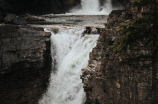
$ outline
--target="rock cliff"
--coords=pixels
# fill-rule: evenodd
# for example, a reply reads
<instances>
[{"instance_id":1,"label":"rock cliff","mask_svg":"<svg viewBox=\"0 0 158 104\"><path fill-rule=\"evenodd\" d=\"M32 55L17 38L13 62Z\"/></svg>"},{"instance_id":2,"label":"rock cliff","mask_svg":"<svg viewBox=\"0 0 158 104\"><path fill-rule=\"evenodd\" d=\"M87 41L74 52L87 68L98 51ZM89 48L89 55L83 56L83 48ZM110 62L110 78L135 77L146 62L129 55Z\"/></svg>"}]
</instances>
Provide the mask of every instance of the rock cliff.
<instances>
[{"instance_id":1,"label":"rock cliff","mask_svg":"<svg viewBox=\"0 0 158 104\"><path fill-rule=\"evenodd\" d=\"M1 91L0 98L0 103L3 104L37 104L38 101L41 96L46 89L49 81L49 77L51 70L51 66L50 45L50 37L51 33L48 33L44 32L42 28L35 28L27 26L17 25L9 25L1 24L0 27L0 93Z\"/></svg>"},{"instance_id":2,"label":"rock cliff","mask_svg":"<svg viewBox=\"0 0 158 104\"><path fill-rule=\"evenodd\" d=\"M119 62L121 62L124 58L123 56L115 55L113 55L111 51L107 47L111 46L114 42L119 41L118 36L119 35L116 31L116 29L121 25L119 24L124 23L137 18L141 18L145 16L149 11L151 6L133 7L129 5L128 5L125 10L119 10L111 11L113 12L109 15L108 22L106 25L106 28L102 29L101 30L100 36L96 46L92 51L90 54L90 59L87 68L83 68L81 78L84 84L84 90L86 94L87 98L86 103L84 104L150 104L151 102L151 89L152 91L151 83L152 75L150 63L151 61L150 59L146 60L143 59L136 63L135 64L131 63L121 65ZM130 47L127 52L129 52L127 54L137 53L140 54L146 54L146 51L140 49L140 47L134 46L130 46Z\"/></svg>"}]
</instances>

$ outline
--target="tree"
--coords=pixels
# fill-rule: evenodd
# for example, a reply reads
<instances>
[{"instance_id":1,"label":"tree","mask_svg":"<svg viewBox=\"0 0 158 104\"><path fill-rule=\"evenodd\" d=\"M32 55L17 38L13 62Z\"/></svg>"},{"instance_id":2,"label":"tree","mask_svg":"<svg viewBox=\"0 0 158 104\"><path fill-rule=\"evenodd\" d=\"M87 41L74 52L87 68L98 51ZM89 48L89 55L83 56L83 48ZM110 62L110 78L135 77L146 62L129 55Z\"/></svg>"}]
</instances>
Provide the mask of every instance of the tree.
<instances>
[{"instance_id":1,"label":"tree","mask_svg":"<svg viewBox=\"0 0 158 104\"><path fill-rule=\"evenodd\" d=\"M127 57L125 60L126 62L130 61L134 62L138 61L143 58L149 58L151 59L152 69L152 103L150 104L157 104L157 80L156 76L157 72L157 65L158 59L157 61L158 51L158 11L158 0L135 0L133 1L132 2L132 6L143 6L150 5L150 10L147 16L142 18L138 18L129 22L125 24L122 24L118 30L117 28L118 33L120 34L119 37L119 42L115 42L109 49L112 49L113 53L115 54L119 53L121 55L127 55L126 53L130 45L131 46L140 46L141 44L141 49L148 51L149 51L149 54L145 54L141 55L141 54L128 55Z\"/></svg>"}]
</instances>

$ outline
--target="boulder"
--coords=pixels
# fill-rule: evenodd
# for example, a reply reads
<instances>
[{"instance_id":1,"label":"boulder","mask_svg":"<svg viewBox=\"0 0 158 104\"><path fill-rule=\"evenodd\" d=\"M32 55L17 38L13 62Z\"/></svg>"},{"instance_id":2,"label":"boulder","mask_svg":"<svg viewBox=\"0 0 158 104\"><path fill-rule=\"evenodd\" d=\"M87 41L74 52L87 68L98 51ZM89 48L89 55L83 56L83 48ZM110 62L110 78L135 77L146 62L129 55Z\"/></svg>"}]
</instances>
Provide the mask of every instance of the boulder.
<instances>
[{"instance_id":1,"label":"boulder","mask_svg":"<svg viewBox=\"0 0 158 104\"><path fill-rule=\"evenodd\" d=\"M14 24L21 25L26 25L27 23L25 19L21 17L17 16L16 16L14 20Z\"/></svg>"},{"instance_id":2,"label":"boulder","mask_svg":"<svg viewBox=\"0 0 158 104\"><path fill-rule=\"evenodd\" d=\"M16 17L16 15L14 14L7 14L7 15L4 19L4 21L8 23L13 22Z\"/></svg>"}]
</instances>

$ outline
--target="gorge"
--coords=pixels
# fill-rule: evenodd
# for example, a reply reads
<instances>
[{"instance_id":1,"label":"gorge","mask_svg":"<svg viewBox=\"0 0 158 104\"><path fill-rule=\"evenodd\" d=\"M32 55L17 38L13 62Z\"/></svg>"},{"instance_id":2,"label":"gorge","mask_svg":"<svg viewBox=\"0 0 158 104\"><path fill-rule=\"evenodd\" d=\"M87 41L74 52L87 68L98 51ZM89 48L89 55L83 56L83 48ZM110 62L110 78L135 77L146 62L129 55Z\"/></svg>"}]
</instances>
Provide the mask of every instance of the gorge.
<instances>
[{"instance_id":1,"label":"gorge","mask_svg":"<svg viewBox=\"0 0 158 104\"><path fill-rule=\"evenodd\" d=\"M86 98L83 87L82 80L80 79L81 71L82 68L88 66L89 54L96 45L99 35L99 29L96 28L104 28L104 22L106 22L106 18L105 14L108 12L104 11L100 11L105 15L99 15L100 13L99 6L99 2L96 0L84 0L81 4L81 10L72 13L68 13L65 15L47 15L47 21L53 21L57 23L56 25L45 26L45 31L48 31L52 33L51 40L52 47L51 45L51 47L53 63L52 64L55 70L52 71L49 86L46 92L41 99L40 98L39 104L84 104L86 99ZM93 22L94 19L100 19L98 22ZM93 10L90 12L91 6L93 6ZM57 20L58 18L58 24L57 22L56 18ZM80 11L82 11L82 15L81 13ZM86 13L89 11L90 13ZM83 15L87 14L87 16ZM87 4L90 3L90 5ZM97 15L99 16L94 16ZM64 26L62 25L65 24Z\"/></svg>"},{"instance_id":2,"label":"gorge","mask_svg":"<svg viewBox=\"0 0 158 104\"><path fill-rule=\"evenodd\" d=\"M115 42L119 42L119 34L116 30L124 23L127 23L138 18L142 18L146 16L150 10L151 5L133 7L131 1L133 0L64 0L40 0L38 5L36 0L31 1L29 0L20 1L16 0L0 0L0 58L0 100L1 104L81 104L151 104L152 82L152 73L150 65L151 59L143 59L136 63L129 63L122 65L119 63L126 58L121 55L113 55L112 51L108 49ZM142 49L142 45L138 46L131 45L128 49L126 55L132 55L136 53L141 54L147 54L148 52ZM12 17L24 18L27 22L27 24L16 24L15 19L11 19L8 23L5 18L8 14ZM27 13L38 15L38 16L32 16L31 19L24 17L29 16ZM114 10L116 9L122 9L120 10Z\"/></svg>"},{"instance_id":3,"label":"gorge","mask_svg":"<svg viewBox=\"0 0 158 104\"><path fill-rule=\"evenodd\" d=\"M60 26L58 27L50 27L53 28L59 28L59 29L58 33L52 33L51 40L52 38L52 57L56 63L55 68L56 66L56 70L53 70L52 75L51 73L50 84L48 90L44 96L43 97L39 104L83 104L85 101L85 95L83 90L83 86L80 77L81 73L81 69L82 67L86 67L88 65L89 53L96 44L99 35L96 34L82 35L82 33L84 29L83 27L79 27L63 26L65 27Z\"/></svg>"}]
</instances>

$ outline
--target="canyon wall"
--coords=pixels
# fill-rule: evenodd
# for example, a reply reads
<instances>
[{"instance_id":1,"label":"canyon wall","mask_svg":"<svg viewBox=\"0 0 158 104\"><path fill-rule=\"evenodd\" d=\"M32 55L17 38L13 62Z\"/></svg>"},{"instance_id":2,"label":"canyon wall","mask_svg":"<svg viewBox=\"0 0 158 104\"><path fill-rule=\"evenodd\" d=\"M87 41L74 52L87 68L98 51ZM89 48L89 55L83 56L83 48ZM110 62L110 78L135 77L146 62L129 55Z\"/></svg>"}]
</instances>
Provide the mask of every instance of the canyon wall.
<instances>
[{"instance_id":1,"label":"canyon wall","mask_svg":"<svg viewBox=\"0 0 158 104\"><path fill-rule=\"evenodd\" d=\"M39 0L41 1L37 0L0 0L0 14L1 16L1 12L14 13L19 14L23 14L27 13L30 14L42 14L55 13L53 14L59 13L63 13L67 12L72 8L76 6L78 6L79 9L81 5L81 0ZM123 7L130 1L128 0L111 0L112 2L113 7L118 7L123 6ZM99 0L101 6L108 0Z\"/></svg>"},{"instance_id":2,"label":"canyon wall","mask_svg":"<svg viewBox=\"0 0 158 104\"><path fill-rule=\"evenodd\" d=\"M113 55L113 53L107 48L110 46L115 42L119 41L118 37L119 33L115 31L120 25L121 23L125 23L135 19L145 17L148 13L150 9L150 6L134 7L128 5L125 10L119 10L111 11L113 12L109 15L108 22L105 29L100 29L100 36L96 46L92 51L89 56L90 56L89 64L88 64L87 68L83 68L81 78L84 85L83 87L87 97L86 102L85 104L151 104L152 79L151 60L151 59L145 60L147 59L142 59L137 63L132 63L120 64L124 58L123 56L117 55ZM126 54L132 55L133 53L142 54L146 54L147 51L141 50L141 45L139 46L132 46L128 49Z\"/></svg>"},{"instance_id":3,"label":"canyon wall","mask_svg":"<svg viewBox=\"0 0 158 104\"><path fill-rule=\"evenodd\" d=\"M125 7L127 4L127 2L128 4L130 0L111 0L112 4L112 5L114 8L117 7Z\"/></svg>"},{"instance_id":4,"label":"canyon wall","mask_svg":"<svg viewBox=\"0 0 158 104\"><path fill-rule=\"evenodd\" d=\"M43 28L35 28L27 26L17 25L9 25L1 24L0 27L0 93L1 91L0 98L0 103L3 104L37 104L37 103L39 99L47 88L51 71L51 66L50 45L50 37L51 33L47 33L43 31Z\"/></svg>"},{"instance_id":5,"label":"canyon wall","mask_svg":"<svg viewBox=\"0 0 158 104\"><path fill-rule=\"evenodd\" d=\"M18 14L22 14L26 13L31 14L40 14L57 13L63 13L67 11L73 7L80 4L80 0L39 0L41 1L37 0L0 0L0 11L5 12L15 13Z\"/></svg>"}]
</instances>

